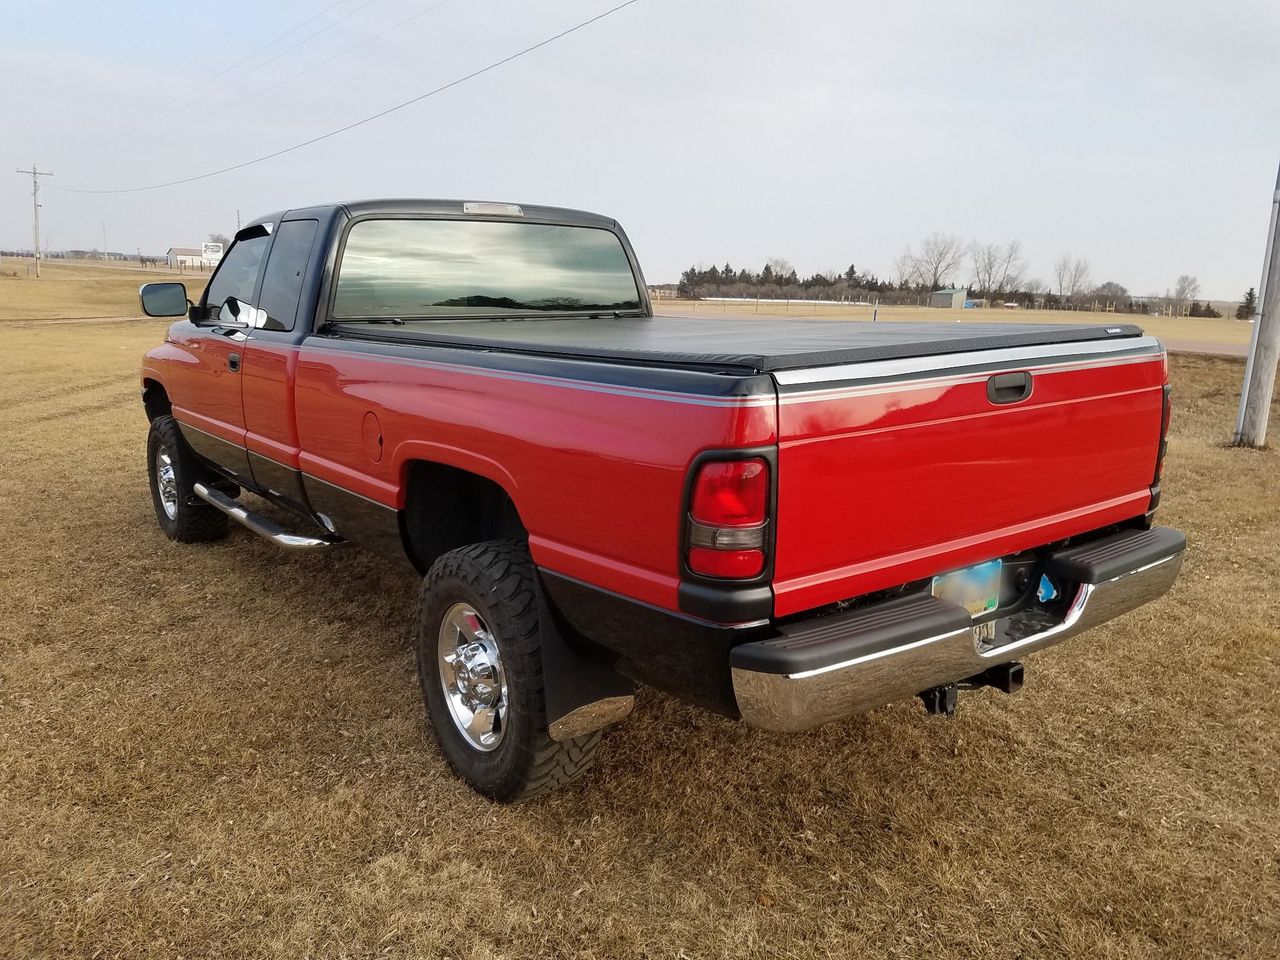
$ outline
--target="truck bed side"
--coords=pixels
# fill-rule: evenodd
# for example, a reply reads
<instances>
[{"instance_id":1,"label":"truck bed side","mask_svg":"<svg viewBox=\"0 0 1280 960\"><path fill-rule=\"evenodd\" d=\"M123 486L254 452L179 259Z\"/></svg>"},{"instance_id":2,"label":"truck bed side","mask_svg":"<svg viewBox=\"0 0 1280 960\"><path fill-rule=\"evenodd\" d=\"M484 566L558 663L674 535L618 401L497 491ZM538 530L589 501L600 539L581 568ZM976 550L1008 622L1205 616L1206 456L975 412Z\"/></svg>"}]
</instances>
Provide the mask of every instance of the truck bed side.
<instances>
[{"instance_id":1,"label":"truck bed side","mask_svg":"<svg viewBox=\"0 0 1280 960\"><path fill-rule=\"evenodd\" d=\"M417 460L446 464L484 476L501 486L512 499L529 534L530 549L538 566L668 610L678 610L681 511L689 463L703 450L775 443L776 395L769 377L729 377L703 373L496 354L315 336L302 344L297 370L297 410L302 469L311 501L329 505L340 534L344 520L358 538L358 507L351 495L391 512L404 507L409 466Z\"/></svg>"}]
</instances>

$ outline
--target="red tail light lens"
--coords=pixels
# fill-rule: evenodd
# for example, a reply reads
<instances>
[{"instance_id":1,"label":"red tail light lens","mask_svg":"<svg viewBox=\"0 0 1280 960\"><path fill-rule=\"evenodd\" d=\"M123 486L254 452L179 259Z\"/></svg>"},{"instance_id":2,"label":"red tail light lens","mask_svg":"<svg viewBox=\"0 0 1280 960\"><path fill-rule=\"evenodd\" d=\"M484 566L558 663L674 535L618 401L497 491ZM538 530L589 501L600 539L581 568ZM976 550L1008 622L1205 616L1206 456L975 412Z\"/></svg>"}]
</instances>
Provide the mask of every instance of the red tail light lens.
<instances>
[{"instance_id":1,"label":"red tail light lens","mask_svg":"<svg viewBox=\"0 0 1280 960\"><path fill-rule=\"evenodd\" d=\"M695 481L691 505L691 515L700 523L715 526L745 526L765 522L768 497L768 466L761 458L748 460L711 462L703 464Z\"/></svg>"},{"instance_id":2,"label":"red tail light lens","mask_svg":"<svg viewBox=\"0 0 1280 960\"><path fill-rule=\"evenodd\" d=\"M765 567L765 534L769 497L768 465L762 458L730 461L712 461L702 464L694 480L690 506L687 563L693 572L710 577L732 579L749 579L759 575Z\"/></svg>"}]
</instances>

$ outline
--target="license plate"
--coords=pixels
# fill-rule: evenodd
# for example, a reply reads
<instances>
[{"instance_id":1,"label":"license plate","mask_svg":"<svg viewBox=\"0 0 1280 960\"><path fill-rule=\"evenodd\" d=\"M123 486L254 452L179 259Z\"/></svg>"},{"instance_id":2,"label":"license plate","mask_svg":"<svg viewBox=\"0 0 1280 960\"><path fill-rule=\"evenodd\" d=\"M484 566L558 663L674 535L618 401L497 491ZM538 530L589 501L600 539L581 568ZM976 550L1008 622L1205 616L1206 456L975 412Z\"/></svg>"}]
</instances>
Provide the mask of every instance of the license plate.
<instances>
[{"instance_id":1,"label":"license plate","mask_svg":"<svg viewBox=\"0 0 1280 960\"><path fill-rule=\"evenodd\" d=\"M971 567L934 577L932 581L932 595L942 600L962 606L975 618L996 610L999 604L1002 567L1002 560L992 560Z\"/></svg>"}]
</instances>

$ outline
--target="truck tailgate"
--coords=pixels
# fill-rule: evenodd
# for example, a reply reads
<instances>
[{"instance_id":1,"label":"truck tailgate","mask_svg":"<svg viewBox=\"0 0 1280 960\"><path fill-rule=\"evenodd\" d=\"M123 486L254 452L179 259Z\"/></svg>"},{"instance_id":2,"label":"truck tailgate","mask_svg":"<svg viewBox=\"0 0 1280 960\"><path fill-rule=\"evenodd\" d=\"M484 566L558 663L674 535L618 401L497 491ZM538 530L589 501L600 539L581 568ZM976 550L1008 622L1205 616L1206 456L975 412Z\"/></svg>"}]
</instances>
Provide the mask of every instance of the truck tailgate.
<instances>
[{"instance_id":1,"label":"truck tailgate","mask_svg":"<svg viewBox=\"0 0 1280 960\"><path fill-rule=\"evenodd\" d=\"M775 372L779 401L778 499L774 573L775 615L784 616L1093 530L1147 512L1158 453L1166 367L1164 351L1153 337L1127 337L1123 339L1020 347Z\"/></svg>"}]
</instances>

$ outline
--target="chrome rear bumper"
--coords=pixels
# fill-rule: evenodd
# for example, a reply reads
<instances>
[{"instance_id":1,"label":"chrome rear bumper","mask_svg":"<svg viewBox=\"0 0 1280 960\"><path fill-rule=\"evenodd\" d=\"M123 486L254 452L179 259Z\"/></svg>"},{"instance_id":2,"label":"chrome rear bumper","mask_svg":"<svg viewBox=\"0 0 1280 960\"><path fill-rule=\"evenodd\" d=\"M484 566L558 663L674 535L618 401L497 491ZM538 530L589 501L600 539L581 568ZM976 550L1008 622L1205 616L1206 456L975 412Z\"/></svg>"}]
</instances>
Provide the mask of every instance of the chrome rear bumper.
<instances>
[{"instance_id":1,"label":"chrome rear bumper","mask_svg":"<svg viewBox=\"0 0 1280 960\"><path fill-rule=\"evenodd\" d=\"M871 606L850 614L815 621L786 636L739 646L731 652L732 684L742 718L752 726L791 733L873 709L933 687L972 678L993 667L1055 644L1162 596L1174 584L1182 563L1185 538L1166 527L1144 531L1129 531L1049 557L1044 567L1075 578L1065 614L1035 604L1001 621L1001 631L1007 641L993 647L982 640L965 610L926 595Z\"/></svg>"}]
</instances>

